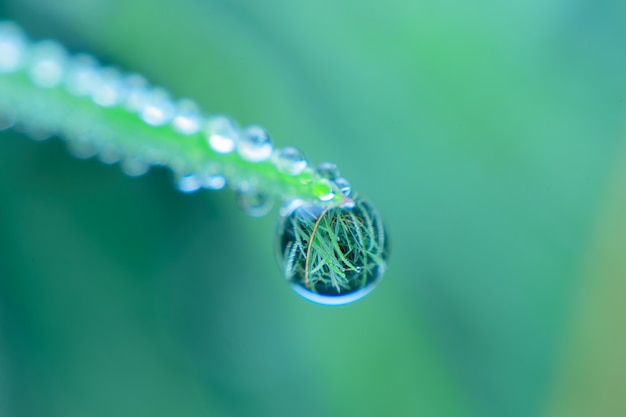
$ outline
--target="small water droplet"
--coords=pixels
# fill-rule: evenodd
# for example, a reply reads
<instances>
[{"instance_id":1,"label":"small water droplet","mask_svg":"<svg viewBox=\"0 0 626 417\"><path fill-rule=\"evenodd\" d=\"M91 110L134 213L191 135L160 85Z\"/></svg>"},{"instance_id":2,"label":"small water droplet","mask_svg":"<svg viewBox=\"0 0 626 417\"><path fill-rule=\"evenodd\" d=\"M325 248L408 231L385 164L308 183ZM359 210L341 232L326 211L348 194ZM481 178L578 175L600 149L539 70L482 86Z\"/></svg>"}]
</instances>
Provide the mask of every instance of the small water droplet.
<instances>
[{"instance_id":1,"label":"small water droplet","mask_svg":"<svg viewBox=\"0 0 626 417\"><path fill-rule=\"evenodd\" d=\"M111 107L122 103L125 99L126 92L124 84L119 71L113 68L105 68L100 70L99 81L96 85L91 87L91 96L94 102L99 105L105 107Z\"/></svg>"},{"instance_id":2,"label":"small water droplet","mask_svg":"<svg viewBox=\"0 0 626 417\"><path fill-rule=\"evenodd\" d=\"M109 165L117 163L121 160L122 156L120 152L114 144L108 143L103 146L100 150L98 155L98 159L102 162Z\"/></svg>"},{"instance_id":3,"label":"small water droplet","mask_svg":"<svg viewBox=\"0 0 626 417\"><path fill-rule=\"evenodd\" d=\"M131 74L126 77L124 81L126 88L126 99L124 106L127 110L135 112L141 112L144 107L144 103L149 95L149 91L148 89L149 85L145 78L137 74Z\"/></svg>"},{"instance_id":4,"label":"small water droplet","mask_svg":"<svg viewBox=\"0 0 626 417\"><path fill-rule=\"evenodd\" d=\"M28 42L26 37L22 30L14 23L6 21L0 21L0 73L10 73L18 70L22 68L25 62L28 48Z\"/></svg>"},{"instance_id":5,"label":"small water droplet","mask_svg":"<svg viewBox=\"0 0 626 417\"><path fill-rule=\"evenodd\" d=\"M212 174L207 177L204 182L204 187L208 189L215 190L220 190L224 188L226 184L226 180L225 177L219 174Z\"/></svg>"},{"instance_id":6,"label":"small water droplet","mask_svg":"<svg viewBox=\"0 0 626 417\"><path fill-rule=\"evenodd\" d=\"M323 178L316 181L313 185L313 192L316 197L321 201L326 202L331 201L335 195L332 184L329 180Z\"/></svg>"},{"instance_id":7,"label":"small water droplet","mask_svg":"<svg viewBox=\"0 0 626 417\"><path fill-rule=\"evenodd\" d=\"M340 175L337 165L331 162L323 162L318 165L317 171L320 176L327 179L333 180Z\"/></svg>"},{"instance_id":8,"label":"small water droplet","mask_svg":"<svg viewBox=\"0 0 626 417\"><path fill-rule=\"evenodd\" d=\"M208 143L215 152L222 154L227 154L233 152L239 137L238 129L234 122L229 118L225 116L217 116L210 119L207 123L206 131Z\"/></svg>"},{"instance_id":9,"label":"small water droplet","mask_svg":"<svg viewBox=\"0 0 626 417\"><path fill-rule=\"evenodd\" d=\"M0 113L0 131L9 129L14 126L17 120L17 115L15 111L10 109L4 109L4 107Z\"/></svg>"},{"instance_id":10,"label":"small water droplet","mask_svg":"<svg viewBox=\"0 0 626 417\"><path fill-rule=\"evenodd\" d=\"M177 183L177 187L181 192L186 193L191 193L199 190L203 185L203 181L198 175L194 174L190 174L183 176L179 179Z\"/></svg>"},{"instance_id":11,"label":"small water droplet","mask_svg":"<svg viewBox=\"0 0 626 417\"><path fill-rule=\"evenodd\" d=\"M175 176L179 177L183 175L188 171L187 166L185 159L179 155L171 155L167 165Z\"/></svg>"},{"instance_id":12,"label":"small water droplet","mask_svg":"<svg viewBox=\"0 0 626 417\"><path fill-rule=\"evenodd\" d=\"M172 123L173 129L184 135L191 135L195 134L200 130L203 120L198 107L196 103L188 99L182 99L177 103L176 110L176 114Z\"/></svg>"},{"instance_id":13,"label":"small water droplet","mask_svg":"<svg viewBox=\"0 0 626 417\"><path fill-rule=\"evenodd\" d=\"M148 124L152 126L161 126L170 122L174 115L175 109L168 93L164 90L160 88L154 88L148 91L143 99L142 107L140 111L141 118Z\"/></svg>"},{"instance_id":14,"label":"small water droplet","mask_svg":"<svg viewBox=\"0 0 626 417\"><path fill-rule=\"evenodd\" d=\"M59 85L63 81L67 64L68 54L61 45L53 41L45 40L32 45L29 64L30 68L29 71L32 81L43 88L53 88Z\"/></svg>"},{"instance_id":15,"label":"small water droplet","mask_svg":"<svg viewBox=\"0 0 626 417\"><path fill-rule=\"evenodd\" d=\"M134 177L138 177L143 175L147 173L149 169L149 164L145 162L142 158L135 156L123 159L121 163L121 168L124 173L129 176Z\"/></svg>"},{"instance_id":16,"label":"small water droplet","mask_svg":"<svg viewBox=\"0 0 626 417\"><path fill-rule=\"evenodd\" d=\"M30 125L24 127L24 133L29 136L32 140L37 141L44 141L49 140L53 136L51 132L34 125L30 124Z\"/></svg>"},{"instance_id":17,"label":"small water droplet","mask_svg":"<svg viewBox=\"0 0 626 417\"><path fill-rule=\"evenodd\" d=\"M146 162L150 165L157 166L162 166L166 165L170 159L171 155L166 151L162 149L155 147L146 147L143 152L142 156Z\"/></svg>"},{"instance_id":18,"label":"small water droplet","mask_svg":"<svg viewBox=\"0 0 626 417\"><path fill-rule=\"evenodd\" d=\"M270 195L260 192L252 187L248 186L245 182L238 187L237 194L237 202L242 211L246 214L252 217L261 217L267 214L273 206L273 200Z\"/></svg>"},{"instance_id":19,"label":"small water droplet","mask_svg":"<svg viewBox=\"0 0 626 417\"><path fill-rule=\"evenodd\" d=\"M100 81L99 65L96 59L89 55L81 54L72 58L68 66L68 70L65 79L65 84L68 91L72 94L79 97L91 95L92 91L99 85Z\"/></svg>"},{"instance_id":20,"label":"small water droplet","mask_svg":"<svg viewBox=\"0 0 626 417\"><path fill-rule=\"evenodd\" d=\"M238 151L242 158L251 162L261 162L271 157L273 149L269 135L264 129L258 126L251 126L246 129L242 138L238 145Z\"/></svg>"},{"instance_id":21,"label":"small water droplet","mask_svg":"<svg viewBox=\"0 0 626 417\"><path fill-rule=\"evenodd\" d=\"M68 140L66 143L69 153L73 156L79 159L87 159L92 157L96 155L99 151L98 146L91 142L86 141L78 139L80 140Z\"/></svg>"},{"instance_id":22,"label":"small water droplet","mask_svg":"<svg viewBox=\"0 0 626 417\"><path fill-rule=\"evenodd\" d=\"M334 179L334 183L345 196L348 197L351 195L352 189L351 184L345 178L341 177Z\"/></svg>"},{"instance_id":23,"label":"small water droplet","mask_svg":"<svg viewBox=\"0 0 626 417\"><path fill-rule=\"evenodd\" d=\"M310 167L306 167L299 175L298 173L298 179L301 184L310 184L316 177L315 172Z\"/></svg>"},{"instance_id":24,"label":"small water droplet","mask_svg":"<svg viewBox=\"0 0 626 417\"><path fill-rule=\"evenodd\" d=\"M356 301L371 292L381 279L387 268L388 242L385 230L380 216L371 204L359 198L352 208L327 208L300 202L282 210L277 236L277 249L279 263L286 279L297 293L309 300L317 303L329 305L339 305Z\"/></svg>"},{"instance_id":25,"label":"small water droplet","mask_svg":"<svg viewBox=\"0 0 626 417\"><path fill-rule=\"evenodd\" d=\"M57 132L62 119L67 116L63 110L62 106L51 106L47 101L33 100L24 100L15 107L18 114L18 118L27 124L26 130L33 133L37 136L41 133L48 138L52 132Z\"/></svg>"},{"instance_id":26,"label":"small water droplet","mask_svg":"<svg viewBox=\"0 0 626 417\"><path fill-rule=\"evenodd\" d=\"M275 167L281 172L289 174L294 176L300 174L307 166L307 162L300 150L293 147L285 147L275 151L272 156L272 161Z\"/></svg>"}]
</instances>

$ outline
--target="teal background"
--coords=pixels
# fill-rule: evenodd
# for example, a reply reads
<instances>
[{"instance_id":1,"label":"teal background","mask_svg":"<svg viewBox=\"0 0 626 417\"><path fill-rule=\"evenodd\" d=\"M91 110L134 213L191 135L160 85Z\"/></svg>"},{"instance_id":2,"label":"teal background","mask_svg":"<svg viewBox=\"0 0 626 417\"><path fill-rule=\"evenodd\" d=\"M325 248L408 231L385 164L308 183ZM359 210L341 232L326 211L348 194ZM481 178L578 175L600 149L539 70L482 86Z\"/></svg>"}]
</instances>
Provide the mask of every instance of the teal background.
<instances>
[{"instance_id":1,"label":"teal background","mask_svg":"<svg viewBox=\"0 0 626 417\"><path fill-rule=\"evenodd\" d=\"M626 3L618 0L480 1L274 1L6 0L0 3L0 16L18 21L34 38L57 38L74 51L87 51L126 70L139 72L179 97L193 97L206 110L230 114L243 124L258 123L268 128L276 144L299 146L314 163L332 159L359 192L373 201L385 218L393 242L389 271L377 290L364 300L342 308L317 306L297 297L282 280L273 256L274 216L251 220L236 208L233 192L177 194L167 172L156 169L138 180L125 177L118 168L71 158L58 139L38 144L17 133L0 132L0 416L568 416L626 416L626 333L624 329L626 278Z\"/></svg>"}]
</instances>

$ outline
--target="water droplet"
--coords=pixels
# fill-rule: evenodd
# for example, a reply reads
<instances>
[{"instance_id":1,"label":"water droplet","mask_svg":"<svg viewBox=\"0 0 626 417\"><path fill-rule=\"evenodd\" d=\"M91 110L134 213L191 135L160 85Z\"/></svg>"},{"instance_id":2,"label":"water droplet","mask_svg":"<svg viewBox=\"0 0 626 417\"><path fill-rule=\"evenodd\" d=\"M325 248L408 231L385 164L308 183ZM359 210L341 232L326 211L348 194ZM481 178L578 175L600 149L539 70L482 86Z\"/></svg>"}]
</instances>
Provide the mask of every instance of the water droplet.
<instances>
[{"instance_id":1,"label":"water droplet","mask_svg":"<svg viewBox=\"0 0 626 417\"><path fill-rule=\"evenodd\" d=\"M46 40L34 44L31 51L30 62L30 68L29 73L34 83L44 88L53 88L59 85L63 80L68 58L67 52L61 45L53 41Z\"/></svg>"},{"instance_id":2,"label":"water droplet","mask_svg":"<svg viewBox=\"0 0 626 417\"><path fill-rule=\"evenodd\" d=\"M0 113L0 131L9 129L14 126L17 120L17 115L15 111L10 109L4 109L4 107Z\"/></svg>"},{"instance_id":3,"label":"water droplet","mask_svg":"<svg viewBox=\"0 0 626 417\"><path fill-rule=\"evenodd\" d=\"M242 158L251 162L260 162L266 160L272 156L273 148L269 135L264 129L258 126L251 126L246 129L242 138L238 145L238 151Z\"/></svg>"},{"instance_id":4,"label":"water droplet","mask_svg":"<svg viewBox=\"0 0 626 417\"><path fill-rule=\"evenodd\" d=\"M52 132L58 132L60 121L66 116L61 106L51 106L46 101L34 100L24 100L20 102L15 107L18 117L25 125L25 131L35 139L38 140L43 137L47 138L50 137Z\"/></svg>"},{"instance_id":5,"label":"water droplet","mask_svg":"<svg viewBox=\"0 0 626 417\"><path fill-rule=\"evenodd\" d=\"M175 109L168 93L164 90L160 88L153 88L152 90L148 91L143 99L142 107L140 111L140 114L144 122L152 126L161 126L170 122L174 115Z\"/></svg>"},{"instance_id":6,"label":"water droplet","mask_svg":"<svg viewBox=\"0 0 626 417\"><path fill-rule=\"evenodd\" d=\"M289 174L294 176L300 174L307 166L307 162L300 150L293 147L286 147L275 151L272 157L272 161L275 167L281 172Z\"/></svg>"},{"instance_id":7,"label":"water droplet","mask_svg":"<svg viewBox=\"0 0 626 417\"><path fill-rule=\"evenodd\" d=\"M176 114L172 123L174 130L184 135L191 135L195 134L200 130L203 120L198 107L193 101L186 99L182 99L177 103L176 110Z\"/></svg>"},{"instance_id":8,"label":"water droplet","mask_svg":"<svg viewBox=\"0 0 626 417\"><path fill-rule=\"evenodd\" d=\"M187 193L191 193L199 190L203 185L203 181L198 175L194 174L189 174L180 178L177 183L177 188L182 192Z\"/></svg>"},{"instance_id":9,"label":"water droplet","mask_svg":"<svg viewBox=\"0 0 626 417\"><path fill-rule=\"evenodd\" d=\"M208 142L212 149L216 152L222 154L227 154L233 152L239 137L238 128L232 120L224 116L219 116L212 118L208 121L206 130Z\"/></svg>"},{"instance_id":10,"label":"water droplet","mask_svg":"<svg viewBox=\"0 0 626 417\"><path fill-rule=\"evenodd\" d=\"M207 177L204 182L204 187L208 189L215 190L220 190L224 188L226 184L226 180L225 177L219 174L212 174Z\"/></svg>"},{"instance_id":11,"label":"water droplet","mask_svg":"<svg viewBox=\"0 0 626 417\"><path fill-rule=\"evenodd\" d=\"M138 177L143 175L147 173L149 169L149 164L145 162L142 158L134 156L134 157L125 158L121 163L121 168L124 173L129 176L134 177Z\"/></svg>"},{"instance_id":12,"label":"water droplet","mask_svg":"<svg viewBox=\"0 0 626 417\"><path fill-rule=\"evenodd\" d=\"M327 305L339 305L356 301L371 292L385 273L387 265L388 248L387 237L381 218L372 205L357 197L353 208L330 208L298 202L281 211L281 216L277 237L278 260L285 277L295 291L308 300Z\"/></svg>"},{"instance_id":13,"label":"water droplet","mask_svg":"<svg viewBox=\"0 0 626 417\"><path fill-rule=\"evenodd\" d=\"M352 191L352 188L350 183L345 178L341 177L334 179L335 184L343 194L347 197L349 197Z\"/></svg>"},{"instance_id":14,"label":"water droplet","mask_svg":"<svg viewBox=\"0 0 626 417\"><path fill-rule=\"evenodd\" d=\"M65 79L66 89L72 94L79 97L91 95L92 91L94 91L100 82L99 64L96 59L89 55L81 54L81 55L74 56L69 64L67 73Z\"/></svg>"},{"instance_id":15,"label":"water droplet","mask_svg":"<svg viewBox=\"0 0 626 417\"><path fill-rule=\"evenodd\" d=\"M166 165L171 158L171 156L166 150L160 149L157 147L145 147L142 153L142 156L146 162L150 165L158 166L162 166Z\"/></svg>"},{"instance_id":16,"label":"water droplet","mask_svg":"<svg viewBox=\"0 0 626 417\"><path fill-rule=\"evenodd\" d=\"M79 159L87 159L92 157L96 155L99 150L97 145L91 142L83 140L70 140L66 142L69 153L73 156Z\"/></svg>"},{"instance_id":17,"label":"water droplet","mask_svg":"<svg viewBox=\"0 0 626 417\"><path fill-rule=\"evenodd\" d=\"M94 102L99 105L105 107L111 107L122 103L125 99L126 92L124 84L119 71L113 68L105 68L100 71L99 78L99 82L95 85L91 87L91 95Z\"/></svg>"},{"instance_id":18,"label":"water droplet","mask_svg":"<svg viewBox=\"0 0 626 417\"><path fill-rule=\"evenodd\" d=\"M315 196L323 202L327 202L333 199L335 195L332 183L328 180L323 178L316 181L313 185L313 192Z\"/></svg>"},{"instance_id":19,"label":"water droplet","mask_svg":"<svg viewBox=\"0 0 626 417\"><path fill-rule=\"evenodd\" d=\"M170 155L169 161L168 161L167 165L175 176L179 177L183 175L188 171L186 162L184 158L179 155Z\"/></svg>"},{"instance_id":20,"label":"water droplet","mask_svg":"<svg viewBox=\"0 0 626 417\"><path fill-rule=\"evenodd\" d=\"M26 59L28 44L26 37L20 28L14 23L6 21L0 21L0 73L10 73L18 70L22 68Z\"/></svg>"},{"instance_id":21,"label":"water droplet","mask_svg":"<svg viewBox=\"0 0 626 417\"><path fill-rule=\"evenodd\" d=\"M299 182L302 184L310 184L316 176L315 177L315 173L310 167L306 167L298 176Z\"/></svg>"},{"instance_id":22,"label":"water droplet","mask_svg":"<svg viewBox=\"0 0 626 417\"><path fill-rule=\"evenodd\" d=\"M242 211L246 214L253 217L261 217L267 214L273 206L273 200L270 195L258 191L244 183L239 186L237 193L237 202Z\"/></svg>"},{"instance_id":23,"label":"water droplet","mask_svg":"<svg viewBox=\"0 0 626 417\"><path fill-rule=\"evenodd\" d=\"M32 140L37 141L44 141L48 140L53 137L50 131L42 129L37 126L30 124L32 125L25 126L24 133L29 136Z\"/></svg>"},{"instance_id":24,"label":"water droplet","mask_svg":"<svg viewBox=\"0 0 626 417\"><path fill-rule=\"evenodd\" d=\"M125 80L126 90L126 99L124 106L128 111L139 112L144 108L144 104L148 96L149 96L148 83L142 76L136 74L132 74L127 76Z\"/></svg>"},{"instance_id":25,"label":"water droplet","mask_svg":"<svg viewBox=\"0 0 626 417\"><path fill-rule=\"evenodd\" d=\"M98 159L102 162L106 164L113 164L118 162L121 160L122 156L116 146L110 143L103 145L98 155Z\"/></svg>"},{"instance_id":26,"label":"water droplet","mask_svg":"<svg viewBox=\"0 0 626 417\"><path fill-rule=\"evenodd\" d=\"M320 176L327 179L333 180L340 175L337 165L331 162L323 162L318 165L317 171Z\"/></svg>"}]
</instances>

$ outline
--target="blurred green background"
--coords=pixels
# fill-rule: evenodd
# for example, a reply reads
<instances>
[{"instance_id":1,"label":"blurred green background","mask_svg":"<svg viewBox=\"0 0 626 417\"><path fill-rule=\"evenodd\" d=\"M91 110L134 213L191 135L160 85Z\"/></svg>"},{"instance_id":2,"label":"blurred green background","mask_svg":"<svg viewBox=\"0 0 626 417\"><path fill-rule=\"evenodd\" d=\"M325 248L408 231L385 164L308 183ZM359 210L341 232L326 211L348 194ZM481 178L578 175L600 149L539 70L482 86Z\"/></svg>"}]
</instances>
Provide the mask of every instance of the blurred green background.
<instances>
[{"instance_id":1,"label":"blurred green background","mask_svg":"<svg viewBox=\"0 0 626 417\"><path fill-rule=\"evenodd\" d=\"M621 0L411 1L93 0L5 0L0 3L0 16L19 21L34 38L53 37L75 51L91 51L104 61L143 74L178 97L190 96L208 110L232 115L243 124L259 123L268 128L277 144L300 146L312 162L335 161L356 189L376 204L391 231L392 253L389 272L374 294L355 304L337 309L314 305L293 294L280 275L272 254L275 218L249 219L236 208L233 192L177 194L167 172L158 169L139 179L126 178L117 168L71 158L60 140L36 143L17 133L0 132L0 416L440 416L505 417L626 416L626 2Z\"/></svg>"}]
</instances>

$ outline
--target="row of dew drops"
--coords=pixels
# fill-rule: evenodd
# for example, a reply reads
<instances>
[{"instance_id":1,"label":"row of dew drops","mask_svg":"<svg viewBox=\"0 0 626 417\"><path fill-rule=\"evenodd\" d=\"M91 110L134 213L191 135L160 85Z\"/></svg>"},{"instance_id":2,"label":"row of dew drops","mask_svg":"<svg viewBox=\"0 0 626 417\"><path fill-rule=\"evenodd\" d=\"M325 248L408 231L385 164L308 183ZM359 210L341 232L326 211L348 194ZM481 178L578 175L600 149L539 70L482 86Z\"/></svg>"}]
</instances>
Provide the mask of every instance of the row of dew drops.
<instances>
[{"instance_id":1,"label":"row of dew drops","mask_svg":"<svg viewBox=\"0 0 626 417\"><path fill-rule=\"evenodd\" d=\"M274 149L268 133L260 126L251 126L242 130L227 116L204 117L194 102L188 99L173 101L164 89L150 86L142 76L135 74L124 74L115 68L100 66L96 59L89 55L83 54L72 56L57 42L47 40L31 43L18 25L9 21L0 21L0 74L8 74L24 70L35 85L44 89L63 87L69 93L77 97L89 97L97 106L106 107L123 106L126 110L136 113L146 124L156 127L170 125L174 131L184 136L194 135L205 131L208 144L216 153L226 155L236 151L243 160L255 163L270 160L279 172L295 176L311 169L302 153L294 147ZM188 194L204 188L219 190L227 185L226 175L217 163L205 173L184 172L184 168L178 169L176 161L169 160L167 155L147 157L143 155L132 155L124 157L118 147L109 142L99 142L97 137L88 138L64 131L71 153L80 158L88 158L97 155L102 162L109 164L119 162L123 171L130 176L140 176L146 173L151 165L168 165L176 174L177 189ZM238 204L246 214L257 217L265 215L273 207L273 197L256 189L254 178L238 181L235 186ZM334 199L331 183L347 197L352 193L349 182L340 176L336 166L326 161L316 168L322 182L315 197L324 202ZM0 102L0 130L20 126L20 118L12 109L10 104ZM55 126L55 118L50 116L43 131L29 131L34 139L46 139L52 132L63 130L63 126ZM27 122L34 123L31 117Z\"/></svg>"}]
</instances>

